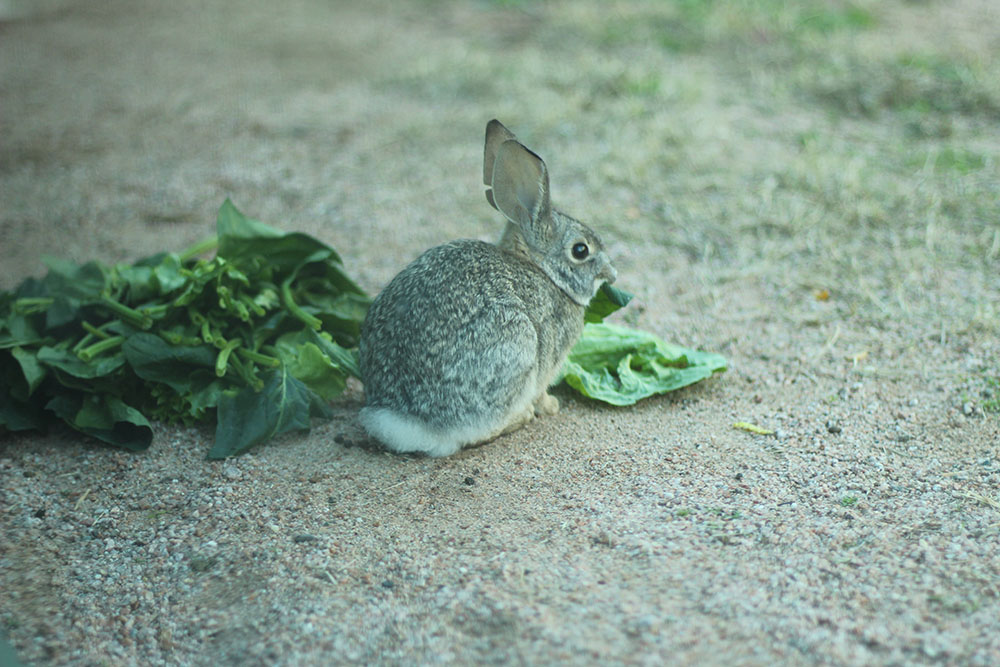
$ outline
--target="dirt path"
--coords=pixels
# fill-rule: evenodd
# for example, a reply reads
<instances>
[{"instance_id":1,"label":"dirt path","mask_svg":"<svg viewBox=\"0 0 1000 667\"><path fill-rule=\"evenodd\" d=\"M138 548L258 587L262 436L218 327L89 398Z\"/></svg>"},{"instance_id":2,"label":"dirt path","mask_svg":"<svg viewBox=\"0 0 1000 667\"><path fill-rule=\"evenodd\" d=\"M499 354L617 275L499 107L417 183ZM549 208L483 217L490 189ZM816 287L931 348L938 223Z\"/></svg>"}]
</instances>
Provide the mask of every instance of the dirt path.
<instances>
[{"instance_id":1,"label":"dirt path","mask_svg":"<svg viewBox=\"0 0 1000 667\"><path fill-rule=\"evenodd\" d=\"M212 430L157 426L153 446L142 455L113 451L67 433L0 435L0 630L28 664L663 664L998 664L1000 652L1000 178L999 10L991 3L766 3L556 2L332 3L300 0L290 3L50 3L0 24L0 288L43 272L42 254L117 262L187 245L208 235L225 196L258 219L318 236L338 249L364 287L375 292L422 249L458 237L494 238L501 228L479 185L483 126L497 116L543 156L551 169L554 202L601 231L636 304L617 318L677 342L726 354L730 371L694 387L623 410L593 405L559 389L564 411L490 444L442 461L394 456L360 446L358 385L336 403L337 418L228 462L205 461ZM740 420L776 431L763 437L732 428Z\"/></svg>"}]
</instances>

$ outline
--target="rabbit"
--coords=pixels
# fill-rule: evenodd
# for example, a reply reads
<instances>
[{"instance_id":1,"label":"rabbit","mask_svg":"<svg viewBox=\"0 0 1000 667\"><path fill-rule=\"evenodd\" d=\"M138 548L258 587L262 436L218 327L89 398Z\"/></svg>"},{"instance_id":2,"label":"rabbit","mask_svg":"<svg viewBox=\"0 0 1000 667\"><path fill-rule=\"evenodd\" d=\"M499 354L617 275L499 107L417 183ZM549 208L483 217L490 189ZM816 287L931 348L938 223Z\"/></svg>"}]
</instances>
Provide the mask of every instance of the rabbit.
<instances>
[{"instance_id":1,"label":"rabbit","mask_svg":"<svg viewBox=\"0 0 1000 667\"><path fill-rule=\"evenodd\" d=\"M603 282L613 283L617 274L599 236L588 226L550 207L548 170L542 159L524 146L495 118L487 124L483 175L487 201L506 218L506 226L498 245L476 240L457 240L429 249L399 273L374 300L363 323L360 342L360 368L366 399L359 418L367 433L394 452L422 452L434 457L452 455L464 446L486 442L523 426L537 415L557 413L560 402L546 392L583 329L583 311Z\"/></svg>"}]
</instances>

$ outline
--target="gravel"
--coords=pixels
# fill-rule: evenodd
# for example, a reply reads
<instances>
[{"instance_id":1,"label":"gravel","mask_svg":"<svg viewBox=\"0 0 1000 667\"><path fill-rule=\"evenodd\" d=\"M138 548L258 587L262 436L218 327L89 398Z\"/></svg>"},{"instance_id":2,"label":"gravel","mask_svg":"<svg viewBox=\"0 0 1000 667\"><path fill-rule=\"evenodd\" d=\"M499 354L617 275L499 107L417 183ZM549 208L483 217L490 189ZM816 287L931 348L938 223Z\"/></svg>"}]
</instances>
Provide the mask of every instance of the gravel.
<instances>
[{"instance_id":1,"label":"gravel","mask_svg":"<svg viewBox=\"0 0 1000 667\"><path fill-rule=\"evenodd\" d=\"M0 630L27 665L585 664L1000 664L1000 426L982 378L998 369L996 257L966 255L993 237L932 235L929 221L904 218L885 248L866 237L899 217L866 200L848 225L829 223L842 199L814 215L822 200L859 185L839 173L840 144L803 158L810 137L843 136L862 145L878 118L834 123L829 113L760 98L745 103L710 52L654 65L659 89L643 84L644 46L583 47L551 26L606 12L603 2L511 8L485 3L395 5L243 3L115 3L106 7L52 0L39 15L0 25L0 78L4 83L0 286L39 272L43 252L113 262L186 246L210 233L215 208L230 194L248 214L334 243L364 287L374 291L425 247L459 236L494 237L496 224L478 186L482 126L495 114L532 138L553 171L554 199L601 228L619 265L620 285L639 294L625 320L676 342L726 354L730 370L698 385L624 409L596 405L558 389L563 410L493 442L442 460L390 455L373 446L356 422L363 394L355 382L333 405L335 417L224 462L207 461L213 430L157 424L149 451L115 451L67 431L0 435ZM776 166L787 159L821 194L794 200ZM559 67L532 46L538 34L579 61ZM937 4L890 4L891 16L934 13ZM918 186L951 197L924 165ZM907 202L923 191L886 188L886 201ZM790 105L778 123L767 114L772 102ZM774 431L762 436L732 426L740 421ZM956 143L967 129L960 119L947 126ZM896 29L890 20L864 34Z\"/></svg>"}]
</instances>

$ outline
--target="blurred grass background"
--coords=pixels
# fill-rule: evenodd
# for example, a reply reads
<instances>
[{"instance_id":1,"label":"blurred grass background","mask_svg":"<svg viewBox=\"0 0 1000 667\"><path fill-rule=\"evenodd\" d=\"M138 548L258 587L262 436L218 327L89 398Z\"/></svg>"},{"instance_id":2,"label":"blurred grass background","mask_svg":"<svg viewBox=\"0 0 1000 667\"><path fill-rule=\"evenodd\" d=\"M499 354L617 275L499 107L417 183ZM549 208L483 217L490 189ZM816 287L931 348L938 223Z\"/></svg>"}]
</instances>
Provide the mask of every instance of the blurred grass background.
<instances>
[{"instance_id":1,"label":"blurred grass background","mask_svg":"<svg viewBox=\"0 0 1000 667\"><path fill-rule=\"evenodd\" d=\"M499 222L483 201L479 179L483 125L498 116L549 163L557 206L603 230L619 259L622 286L673 310L655 324L684 334L693 317L717 321L726 313L750 322L765 310L794 323L841 320L885 330L916 324L940 337L1000 333L1000 180L998 172L1000 106L1000 9L991 0L769 0L724 2L712 0L422 0L405 4L293 1L279 7L266 3L57 3L39 14L6 22L2 74L5 115L0 176L9 200L2 221L6 286L37 269L50 227L58 221L66 253L115 261L193 242L210 230L214 210L226 195L263 220L317 234L340 248L366 287L375 291L415 254L450 237L495 237ZM831 306L810 303L825 291Z\"/></svg>"}]
</instances>

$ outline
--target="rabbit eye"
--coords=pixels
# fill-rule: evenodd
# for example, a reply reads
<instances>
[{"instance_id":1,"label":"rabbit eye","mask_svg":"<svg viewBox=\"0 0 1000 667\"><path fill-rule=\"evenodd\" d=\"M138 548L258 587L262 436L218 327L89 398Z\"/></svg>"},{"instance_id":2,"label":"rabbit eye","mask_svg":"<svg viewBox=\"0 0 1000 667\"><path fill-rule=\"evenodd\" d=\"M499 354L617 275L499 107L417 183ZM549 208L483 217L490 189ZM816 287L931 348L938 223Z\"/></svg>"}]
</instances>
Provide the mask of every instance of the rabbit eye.
<instances>
[{"instance_id":1,"label":"rabbit eye","mask_svg":"<svg viewBox=\"0 0 1000 667\"><path fill-rule=\"evenodd\" d=\"M589 248L586 244L581 242L574 245L571 250L572 255L574 259L582 261L589 255Z\"/></svg>"}]
</instances>

